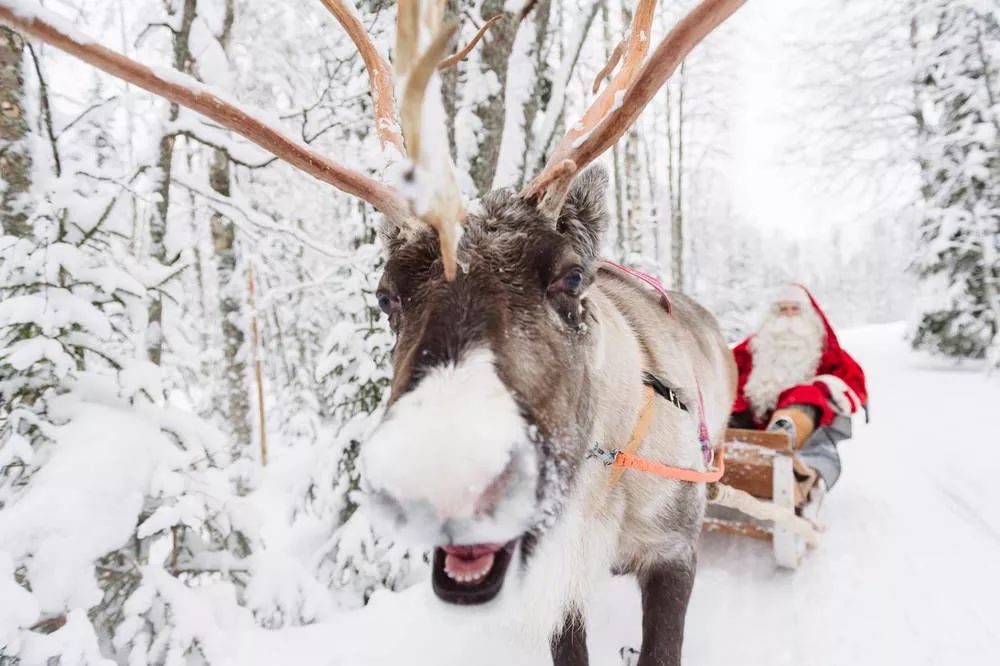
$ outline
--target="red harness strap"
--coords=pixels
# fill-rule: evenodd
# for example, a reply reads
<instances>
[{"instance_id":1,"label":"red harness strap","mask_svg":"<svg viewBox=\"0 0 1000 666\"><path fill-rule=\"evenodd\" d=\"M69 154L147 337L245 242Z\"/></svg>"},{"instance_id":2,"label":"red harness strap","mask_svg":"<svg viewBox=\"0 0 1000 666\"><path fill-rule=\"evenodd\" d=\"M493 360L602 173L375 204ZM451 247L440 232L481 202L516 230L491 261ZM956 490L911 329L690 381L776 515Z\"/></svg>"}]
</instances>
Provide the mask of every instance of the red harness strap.
<instances>
[{"instance_id":1,"label":"red harness strap","mask_svg":"<svg viewBox=\"0 0 1000 666\"><path fill-rule=\"evenodd\" d=\"M601 260L601 264L615 268L642 281L651 287L659 293L663 300L664 305L668 314L672 313L672 307L666 290L657 278L649 274L616 263L609 260Z\"/></svg>"}]
</instances>

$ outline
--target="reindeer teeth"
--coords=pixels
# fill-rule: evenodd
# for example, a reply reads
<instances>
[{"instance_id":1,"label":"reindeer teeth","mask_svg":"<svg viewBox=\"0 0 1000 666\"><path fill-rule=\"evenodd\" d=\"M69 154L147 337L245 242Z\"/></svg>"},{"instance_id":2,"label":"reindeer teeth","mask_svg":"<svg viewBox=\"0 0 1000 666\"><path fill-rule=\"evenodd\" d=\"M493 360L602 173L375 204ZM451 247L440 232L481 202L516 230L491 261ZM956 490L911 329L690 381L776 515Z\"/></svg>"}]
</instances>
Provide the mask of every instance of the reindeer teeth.
<instances>
[{"instance_id":1,"label":"reindeer teeth","mask_svg":"<svg viewBox=\"0 0 1000 666\"><path fill-rule=\"evenodd\" d=\"M447 555L445 559L444 571L449 578L457 583L470 585L477 584L483 581L489 573L494 565L495 557L493 552L470 560L461 558L451 554Z\"/></svg>"}]
</instances>

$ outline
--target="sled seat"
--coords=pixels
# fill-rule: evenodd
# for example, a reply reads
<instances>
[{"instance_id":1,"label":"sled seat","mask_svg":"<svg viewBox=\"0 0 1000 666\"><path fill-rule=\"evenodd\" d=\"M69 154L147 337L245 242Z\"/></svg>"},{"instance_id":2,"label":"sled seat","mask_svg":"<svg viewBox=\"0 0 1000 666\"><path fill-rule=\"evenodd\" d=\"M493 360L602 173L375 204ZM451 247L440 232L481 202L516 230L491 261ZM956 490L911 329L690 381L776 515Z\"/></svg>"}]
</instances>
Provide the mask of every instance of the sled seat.
<instances>
[{"instance_id":1,"label":"sled seat","mask_svg":"<svg viewBox=\"0 0 1000 666\"><path fill-rule=\"evenodd\" d=\"M806 501L812 488L818 480L818 474L795 456L793 446L786 433L738 429L727 429L726 434L726 471L720 482L749 493L760 499L774 500L775 455L786 455L790 457L794 476L794 501L796 508L800 508Z\"/></svg>"},{"instance_id":2,"label":"sled seat","mask_svg":"<svg viewBox=\"0 0 1000 666\"><path fill-rule=\"evenodd\" d=\"M772 450L790 452L794 450L792 441L784 431L766 431L762 430L730 428L726 430L725 437L727 444L750 444Z\"/></svg>"}]
</instances>

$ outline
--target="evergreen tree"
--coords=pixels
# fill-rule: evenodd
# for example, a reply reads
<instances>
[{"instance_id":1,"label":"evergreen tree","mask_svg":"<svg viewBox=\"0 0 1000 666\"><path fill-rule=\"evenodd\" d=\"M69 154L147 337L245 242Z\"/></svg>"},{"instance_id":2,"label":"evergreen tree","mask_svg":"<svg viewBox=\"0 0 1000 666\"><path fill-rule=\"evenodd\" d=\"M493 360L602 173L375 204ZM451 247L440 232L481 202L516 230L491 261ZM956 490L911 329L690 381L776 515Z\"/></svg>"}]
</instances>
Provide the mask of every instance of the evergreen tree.
<instances>
[{"instance_id":1,"label":"evergreen tree","mask_svg":"<svg viewBox=\"0 0 1000 666\"><path fill-rule=\"evenodd\" d=\"M1000 32L993 9L984 8L980 2L925 2L915 16L913 33L915 55L919 69L916 90L922 193L921 250L913 266L924 283L926 296L912 336L913 346L956 358L988 358L1000 364L1000 258L1000 118L996 100L1000 94L998 63Z\"/></svg>"}]
</instances>

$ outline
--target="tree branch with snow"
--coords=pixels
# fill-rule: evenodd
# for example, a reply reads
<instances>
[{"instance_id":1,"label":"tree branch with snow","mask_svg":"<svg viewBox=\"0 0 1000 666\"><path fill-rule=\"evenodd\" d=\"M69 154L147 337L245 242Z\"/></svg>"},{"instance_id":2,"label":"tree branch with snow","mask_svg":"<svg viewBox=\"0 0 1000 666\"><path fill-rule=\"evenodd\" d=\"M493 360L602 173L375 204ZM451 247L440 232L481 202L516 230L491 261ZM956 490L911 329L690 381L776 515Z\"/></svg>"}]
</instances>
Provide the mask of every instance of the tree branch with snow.
<instances>
[{"instance_id":1,"label":"tree branch with snow","mask_svg":"<svg viewBox=\"0 0 1000 666\"><path fill-rule=\"evenodd\" d=\"M276 127L248 112L221 92L175 71L148 67L100 45L68 24L56 14L21 0L0 0L0 23L54 46L105 72L201 114L248 139L282 160L322 181L369 203L395 223L406 223L413 218L402 200L392 189L368 176L338 164L304 146Z\"/></svg>"}]
</instances>

